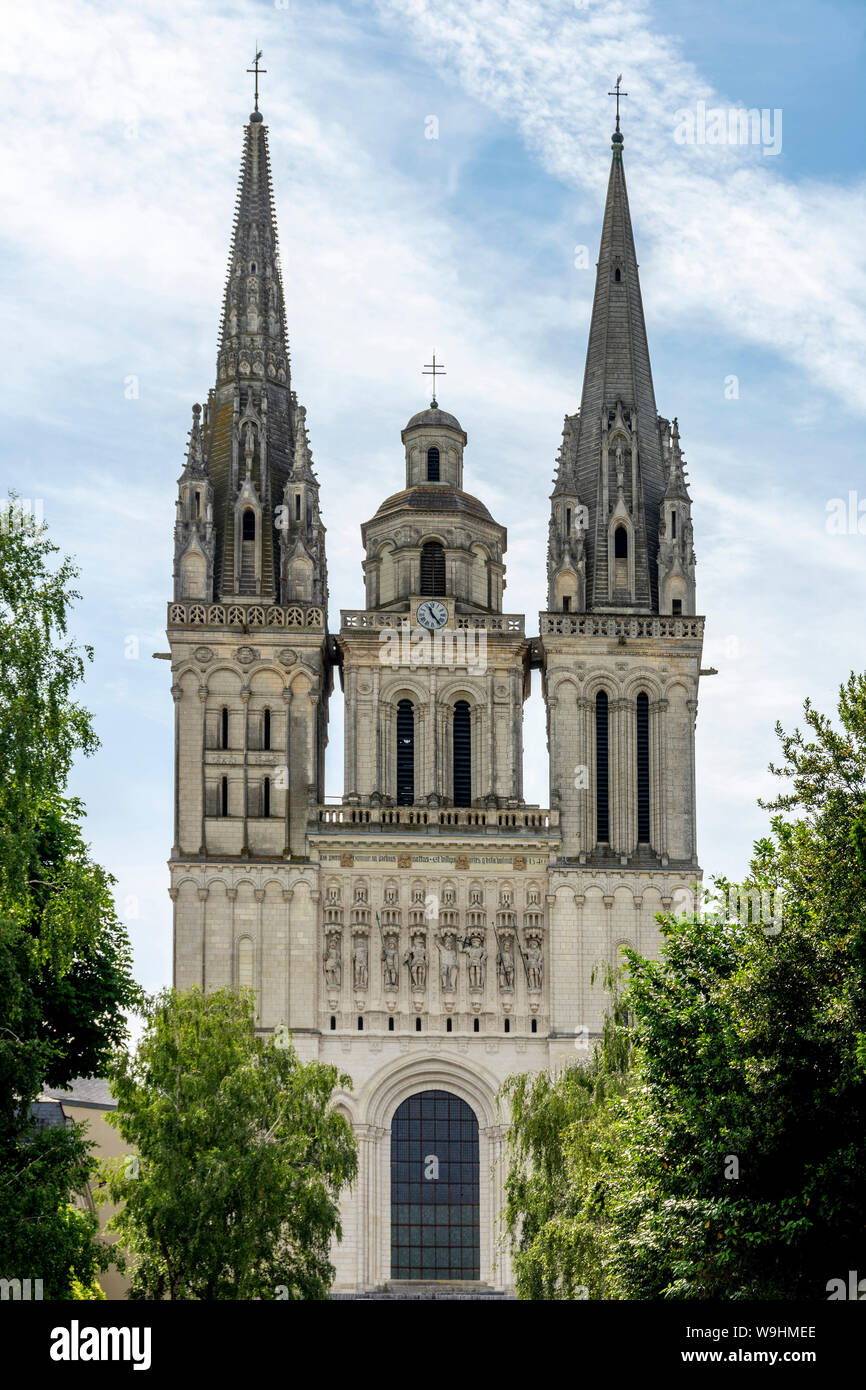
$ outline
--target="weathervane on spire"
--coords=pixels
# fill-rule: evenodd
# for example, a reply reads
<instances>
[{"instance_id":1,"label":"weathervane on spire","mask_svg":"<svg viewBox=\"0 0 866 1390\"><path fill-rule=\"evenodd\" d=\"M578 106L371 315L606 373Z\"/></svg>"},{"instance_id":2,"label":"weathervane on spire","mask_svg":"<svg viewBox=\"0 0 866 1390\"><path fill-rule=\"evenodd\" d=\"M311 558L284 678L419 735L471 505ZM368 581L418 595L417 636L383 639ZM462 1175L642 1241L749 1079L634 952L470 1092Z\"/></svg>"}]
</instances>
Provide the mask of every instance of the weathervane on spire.
<instances>
[{"instance_id":1,"label":"weathervane on spire","mask_svg":"<svg viewBox=\"0 0 866 1390\"><path fill-rule=\"evenodd\" d=\"M258 113L258 100L259 96L258 81L260 73L266 73L267 70L259 68L259 61L262 56L262 50L257 50L255 56L254 63L254 67L246 70L250 74L255 74L255 101L254 110Z\"/></svg>"},{"instance_id":2,"label":"weathervane on spire","mask_svg":"<svg viewBox=\"0 0 866 1390\"><path fill-rule=\"evenodd\" d=\"M617 77L614 90L608 92L608 95L616 95L616 133L620 134L620 111L619 107L620 97L629 94L621 91L622 74Z\"/></svg>"},{"instance_id":3,"label":"weathervane on spire","mask_svg":"<svg viewBox=\"0 0 866 1390\"><path fill-rule=\"evenodd\" d=\"M446 375L444 367L437 363L434 352L431 364L424 364L423 375L432 375L433 379L433 397L431 401L431 408L438 408L438 404L436 398L436 375Z\"/></svg>"}]
</instances>

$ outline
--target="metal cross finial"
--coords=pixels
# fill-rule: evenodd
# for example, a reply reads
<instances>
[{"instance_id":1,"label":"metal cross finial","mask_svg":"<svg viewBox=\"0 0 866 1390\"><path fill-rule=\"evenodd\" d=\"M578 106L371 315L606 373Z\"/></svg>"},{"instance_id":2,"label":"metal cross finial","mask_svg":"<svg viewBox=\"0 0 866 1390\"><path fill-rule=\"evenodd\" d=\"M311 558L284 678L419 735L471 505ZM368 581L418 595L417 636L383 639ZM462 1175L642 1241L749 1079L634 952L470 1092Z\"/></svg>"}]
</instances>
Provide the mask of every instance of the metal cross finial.
<instances>
[{"instance_id":1,"label":"metal cross finial","mask_svg":"<svg viewBox=\"0 0 866 1390\"><path fill-rule=\"evenodd\" d=\"M446 375L444 367L437 363L434 352L431 364L424 364L423 375L432 375L433 379L433 397L431 404L431 408L437 408L436 391L436 375Z\"/></svg>"},{"instance_id":2,"label":"metal cross finial","mask_svg":"<svg viewBox=\"0 0 866 1390\"><path fill-rule=\"evenodd\" d=\"M258 81L260 73L266 73L267 70L259 68L259 61L262 56L262 51L258 50L255 55L254 63L254 67L246 70L250 74L255 74L255 104L254 109L258 112L258 100L259 94L258 85Z\"/></svg>"},{"instance_id":3,"label":"metal cross finial","mask_svg":"<svg viewBox=\"0 0 866 1390\"><path fill-rule=\"evenodd\" d=\"M621 91L622 73L617 77L614 90L608 92L608 95L616 95L616 131L620 132L620 111L619 107L620 97L628 95L628 93Z\"/></svg>"}]
</instances>

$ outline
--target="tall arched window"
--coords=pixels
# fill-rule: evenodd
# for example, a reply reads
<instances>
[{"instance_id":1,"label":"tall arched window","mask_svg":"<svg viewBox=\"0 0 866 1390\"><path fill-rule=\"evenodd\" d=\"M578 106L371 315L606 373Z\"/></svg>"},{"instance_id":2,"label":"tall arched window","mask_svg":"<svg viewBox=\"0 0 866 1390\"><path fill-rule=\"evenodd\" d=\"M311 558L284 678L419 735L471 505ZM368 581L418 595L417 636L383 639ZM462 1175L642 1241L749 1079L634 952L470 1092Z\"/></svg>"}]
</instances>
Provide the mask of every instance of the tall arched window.
<instances>
[{"instance_id":1,"label":"tall arched window","mask_svg":"<svg viewBox=\"0 0 866 1390\"><path fill-rule=\"evenodd\" d=\"M608 698L606 692L599 691L596 698L596 841L601 844L609 843L610 830L609 807L609 737Z\"/></svg>"},{"instance_id":2,"label":"tall arched window","mask_svg":"<svg viewBox=\"0 0 866 1390\"><path fill-rule=\"evenodd\" d=\"M398 702L397 713L397 803L401 805L414 805L414 712L412 702L406 698Z\"/></svg>"},{"instance_id":3,"label":"tall arched window","mask_svg":"<svg viewBox=\"0 0 866 1390\"><path fill-rule=\"evenodd\" d=\"M255 514L252 509L246 508L243 513L242 522L242 541L254 541L256 534L256 521Z\"/></svg>"},{"instance_id":4,"label":"tall arched window","mask_svg":"<svg viewBox=\"0 0 866 1390\"><path fill-rule=\"evenodd\" d=\"M648 844L650 840L650 790L649 767L649 702L646 692L640 692L637 697L636 706L637 800L637 839L639 843Z\"/></svg>"},{"instance_id":5,"label":"tall arched window","mask_svg":"<svg viewBox=\"0 0 866 1390\"><path fill-rule=\"evenodd\" d=\"M221 780L220 789L220 814L224 817L228 817L228 779L224 775Z\"/></svg>"},{"instance_id":6,"label":"tall arched window","mask_svg":"<svg viewBox=\"0 0 866 1390\"><path fill-rule=\"evenodd\" d=\"M229 712L227 707L223 707L221 713L220 738L220 745L222 749L228 749L229 745Z\"/></svg>"},{"instance_id":7,"label":"tall arched window","mask_svg":"<svg viewBox=\"0 0 866 1390\"><path fill-rule=\"evenodd\" d=\"M439 541L428 541L422 546L420 561L420 591L423 596L445 596L446 592L445 567L445 558L444 549Z\"/></svg>"},{"instance_id":8,"label":"tall arched window","mask_svg":"<svg viewBox=\"0 0 866 1390\"><path fill-rule=\"evenodd\" d=\"M271 781L269 777L265 777L263 784L263 817L270 817L271 813Z\"/></svg>"},{"instance_id":9,"label":"tall arched window","mask_svg":"<svg viewBox=\"0 0 866 1390\"><path fill-rule=\"evenodd\" d=\"M266 708L263 713L263 741L262 745L264 750L271 750L271 713L270 709Z\"/></svg>"},{"instance_id":10,"label":"tall arched window","mask_svg":"<svg viewBox=\"0 0 866 1390\"><path fill-rule=\"evenodd\" d=\"M243 937L238 943L237 954L238 984L239 988L254 988L254 970L255 950L253 941L247 937Z\"/></svg>"},{"instance_id":11,"label":"tall arched window","mask_svg":"<svg viewBox=\"0 0 866 1390\"><path fill-rule=\"evenodd\" d=\"M470 706L466 700L458 700L455 705L453 723L453 770L454 792L453 799L456 806L471 806L471 719Z\"/></svg>"},{"instance_id":12,"label":"tall arched window","mask_svg":"<svg viewBox=\"0 0 866 1390\"><path fill-rule=\"evenodd\" d=\"M427 481L440 481L440 453L438 447L430 447L427 452Z\"/></svg>"},{"instance_id":13,"label":"tall arched window","mask_svg":"<svg viewBox=\"0 0 866 1390\"><path fill-rule=\"evenodd\" d=\"M628 590L629 586L628 559L628 533L624 525L617 525L614 534L614 587L618 590Z\"/></svg>"}]
</instances>

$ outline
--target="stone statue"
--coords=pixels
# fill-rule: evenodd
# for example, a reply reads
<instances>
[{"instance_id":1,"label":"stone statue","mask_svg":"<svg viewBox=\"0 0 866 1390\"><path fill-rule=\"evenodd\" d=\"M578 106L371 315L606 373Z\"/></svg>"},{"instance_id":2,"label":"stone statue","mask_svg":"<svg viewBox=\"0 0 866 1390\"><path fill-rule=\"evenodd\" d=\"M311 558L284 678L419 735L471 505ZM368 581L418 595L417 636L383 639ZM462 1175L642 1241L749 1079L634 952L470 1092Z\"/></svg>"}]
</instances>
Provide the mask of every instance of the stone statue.
<instances>
[{"instance_id":1,"label":"stone statue","mask_svg":"<svg viewBox=\"0 0 866 1390\"><path fill-rule=\"evenodd\" d=\"M468 956L468 973L470 990L483 990L486 977L486 962L488 953L480 934L474 933L471 937L465 940L461 948Z\"/></svg>"},{"instance_id":2,"label":"stone statue","mask_svg":"<svg viewBox=\"0 0 866 1390\"><path fill-rule=\"evenodd\" d=\"M543 967L543 955L541 947L537 940L530 940L527 945L527 949L524 954L527 968L528 980L530 990L538 990L542 989Z\"/></svg>"},{"instance_id":3,"label":"stone statue","mask_svg":"<svg viewBox=\"0 0 866 1390\"><path fill-rule=\"evenodd\" d=\"M333 935L328 938L327 948L324 954L324 969L326 985L331 990L337 990L341 987L342 967L339 936Z\"/></svg>"},{"instance_id":4,"label":"stone statue","mask_svg":"<svg viewBox=\"0 0 866 1390\"><path fill-rule=\"evenodd\" d=\"M404 962L409 968L412 988L416 990L422 990L426 989L428 961L425 941L422 936L418 936L413 939L413 945L404 957Z\"/></svg>"},{"instance_id":5,"label":"stone statue","mask_svg":"<svg viewBox=\"0 0 866 1390\"><path fill-rule=\"evenodd\" d=\"M446 933L441 940L437 938L436 944L440 954L440 973L442 990L453 991L456 987L456 980L458 967L456 941L456 936L452 933Z\"/></svg>"},{"instance_id":6,"label":"stone statue","mask_svg":"<svg viewBox=\"0 0 866 1390\"><path fill-rule=\"evenodd\" d=\"M398 988L399 957L394 938L388 938L383 951L383 962L384 984L386 989L394 990Z\"/></svg>"},{"instance_id":7,"label":"stone statue","mask_svg":"<svg viewBox=\"0 0 866 1390\"><path fill-rule=\"evenodd\" d=\"M498 968L499 984L501 989L513 990L515 965L513 949L513 942L510 937L502 938Z\"/></svg>"},{"instance_id":8,"label":"stone statue","mask_svg":"<svg viewBox=\"0 0 866 1390\"><path fill-rule=\"evenodd\" d=\"M353 968L354 988L357 990L361 989L365 990L368 986L368 945L366 939L357 937L353 952Z\"/></svg>"}]
</instances>

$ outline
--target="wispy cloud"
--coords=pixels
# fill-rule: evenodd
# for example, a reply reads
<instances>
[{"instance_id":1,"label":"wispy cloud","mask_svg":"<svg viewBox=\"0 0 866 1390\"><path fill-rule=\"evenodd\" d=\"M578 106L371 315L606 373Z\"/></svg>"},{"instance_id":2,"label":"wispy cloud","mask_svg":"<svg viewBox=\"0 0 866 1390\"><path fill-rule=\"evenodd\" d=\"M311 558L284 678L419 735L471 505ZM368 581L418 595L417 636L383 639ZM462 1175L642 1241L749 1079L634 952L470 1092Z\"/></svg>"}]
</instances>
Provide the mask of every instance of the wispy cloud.
<instances>
[{"instance_id":1,"label":"wispy cloud","mask_svg":"<svg viewBox=\"0 0 866 1390\"><path fill-rule=\"evenodd\" d=\"M596 196L604 174L598 159L587 159L587 149L600 149L613 120L604 96L618 71L626 71L626 163L635 188L642 256L654 272L644 278L654 323L687 319L740 340L770 348L848 405L866 410L866 387L862 367L866 346L866 187L789 180L754 146L678 144L676 112L705 106L775 108L779 104L770 75L760 91L716 92L683 55L676 39L659 31L651 6L635 0L511 0L507 7L490 0L381 0L380 11L409 32L418 48L513 126L555 176ZM844 293L833 292L844 266Z\"/></svg>"}]
</instances>

